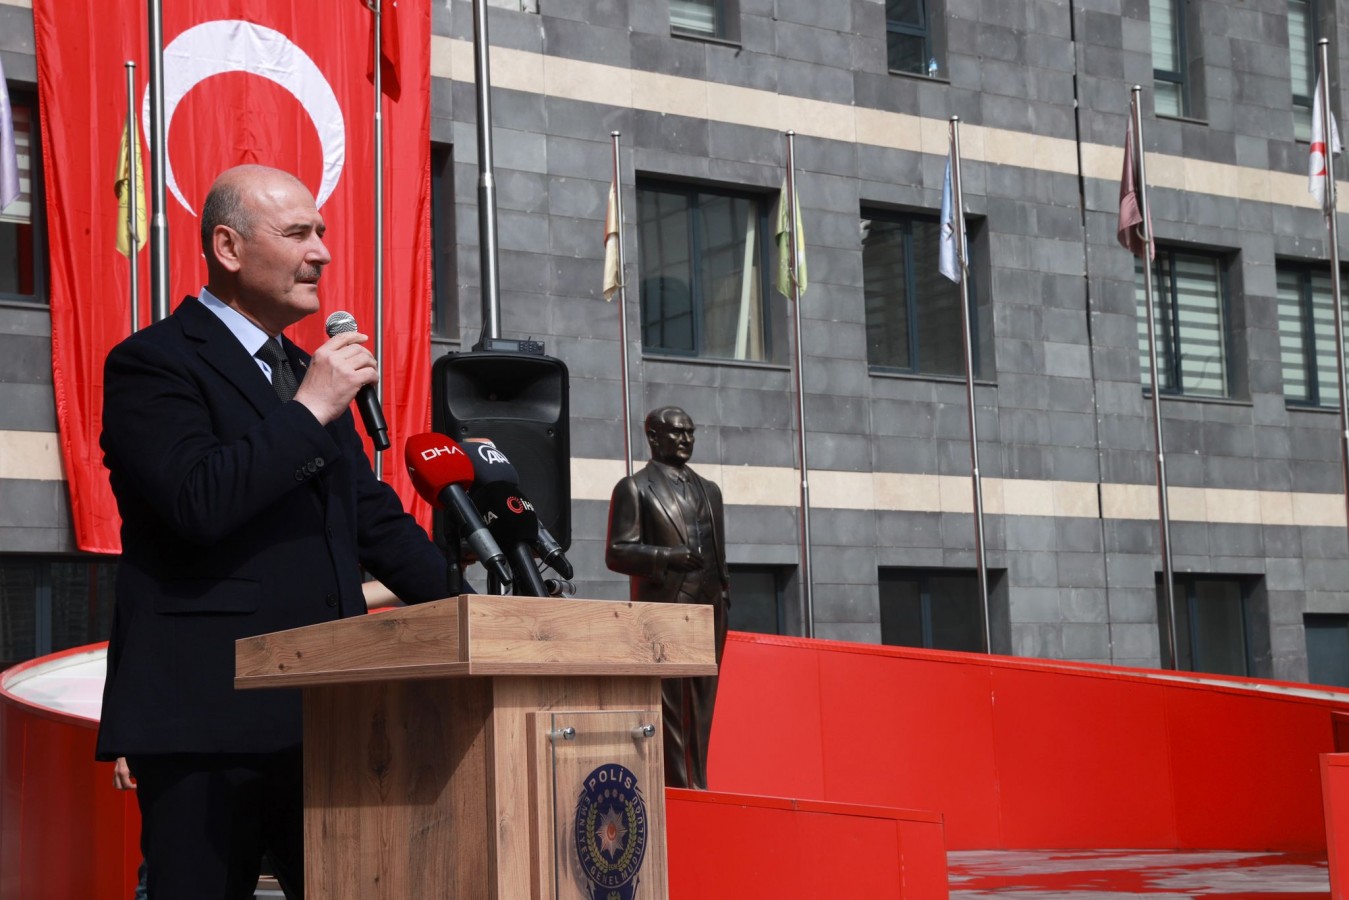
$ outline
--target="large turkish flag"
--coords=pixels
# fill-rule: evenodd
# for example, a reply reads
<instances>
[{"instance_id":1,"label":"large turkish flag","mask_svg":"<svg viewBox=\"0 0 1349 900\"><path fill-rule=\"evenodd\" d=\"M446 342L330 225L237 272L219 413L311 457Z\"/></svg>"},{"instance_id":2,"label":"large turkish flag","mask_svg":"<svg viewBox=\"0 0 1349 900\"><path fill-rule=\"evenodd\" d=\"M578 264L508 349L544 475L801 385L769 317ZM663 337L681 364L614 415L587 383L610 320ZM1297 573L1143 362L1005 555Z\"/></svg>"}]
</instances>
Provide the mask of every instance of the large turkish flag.
<instances>
[{"instance_id":1,"label":"large turkish flag","mask_svg":"<svg viewBox=\"0 0 1349 900\"><path fill-rule=\"evenodd\" d=\"M294 326L288 335L309 350L324 342L323 321L332 310L350 310L365 333L374 335L374 96L370 79L372 14L363 0L175 0L164 5L167 220L170 242L170 306L205 282L197 213L216 174L238 163L262 163L294 173L314 192L328 229L325 239L334 257L321 284L322 312ZM50 259L53 365L62 450L78 546L91 552L120 552L119 521L100 453L103 360L111 347L129 333L128 259L116 250L118 200L114 187L126 111L124 60L137 61L137 113L148 107L148 47L145 0L34 0ZM429 0L402 0L393 23L394 3L384 0L386 28L396 26L398 40L381 44L398 58L385 61L385 330L383 346L373 348L382 361L384 405L395 450L385 456L384 475L426 525L430 516L410 485L398 450L407 436L430 428ZM150 321L148 248L133 257L141 272L141 324ZM149 174L148 120L139 122Z\"/></svg>"}]
</instances>

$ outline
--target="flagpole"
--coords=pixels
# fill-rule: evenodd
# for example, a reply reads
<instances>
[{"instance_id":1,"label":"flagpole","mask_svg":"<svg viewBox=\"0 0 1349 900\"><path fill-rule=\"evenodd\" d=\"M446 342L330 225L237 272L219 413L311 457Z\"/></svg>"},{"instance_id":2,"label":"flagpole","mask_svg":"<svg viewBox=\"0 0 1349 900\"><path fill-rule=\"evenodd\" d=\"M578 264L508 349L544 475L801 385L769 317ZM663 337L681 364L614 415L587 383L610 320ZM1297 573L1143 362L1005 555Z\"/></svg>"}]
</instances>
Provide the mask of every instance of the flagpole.
<instances>
[{"instance_id":1,"label":"flagpole","mask_svg":"<svg viewBox=\"0 0 1349 900\"><path fill-rule=\"evenodd\" d=\"M1335 160L1336 126L1330 101L1330 75L1328 65L1328 39L1322 37L1318 42L1318 62L1322 89L1315 101L1321 105L1320 114L1323 134L1324 182L1325 200L1322 211L1326 221L1330 261L1337 367L1342 474L1346 506L1346 523L1349 524L1349 399L1346 395L1346 358L1344 345L1345 337L1336 209L1337 199L1335 176Z\"/></svg>"},{"instance_id":2,"label":"flagpole","mask_svg":"<svg viewBox=\"0 0 1349 900\"><path fill-rule=\"evenodd\" d=\"M149 28L149 81L150 103L149 111L152 202L150 257L152 320L159 321L169 316L169 240L166 212L166 183L167 161L164 114L163 21L161 0L148 0Z\"/></svg>"},{"instance_id":3,"label":"flagpole","mask_svg":"<svg viewBox=\"0 0 1349 900\"><path fill-rule=\"evenodd\" d=\"M951 163L953 206L960 272L960 300L970 447L972 489L973 493L975 550L979 593L987 652L992 653L991 622L987 575L983 496L979 458L975 390L974 355L970 309L968 247L964 217L960 159L959 116L951 116L949 128L949 151Z\"/></svg>"},{"instance_id":4,"label":"flagpole","mask_svg":"<svg viewBox=\"0 0 1349 900\"><path fill-rule=\"evenodd\" d=\"M1155 327L1153 272L1155 249L1147 193L1147 183L1140 102L1142 88L1135 84L1131 90L1131 114L1133 126L1133 155L1137 169L1137 195L1144 241L1145 308L1146 312L1149 362L1152 384L1151 396L1156 454L1156 483L1158 499L1164 602L1168 619L1168 645L1172 669L1179 669L1169 515L1168 490L1165 462L1163 419L1161 409L1161 375L1158 368Z\"/></svg>"},{"instance_id":5,"label":"flagpole","mask_svg":"<svg viewBox=\"0 0 1349 900\"><path fill-rule=\"evenodd\" d=\"M127 104L126 127L128 158L127 198L127 230L129 238L129 253L130 333L139 331L139 278L138 263L139 237L137 226L139 207L138 193L139 187L136 175L136 161L139 157L138 151L139 137L136 127L135 104L135 62L129 60L124 63L126 76Z\"/></svg>"},{"instance_id":6,"label":"flagpole","mask_svg":"<svg viewBox=\"0 0 1349 900\"><path fill-rule=\"evenodd\" d=\"M620 159L619 146L621 133L616 130L611 132L612 148L612 183L615 199L617 222L618 291L619 299L621 388L623 408L623 430L626 473L630 478L634 472L634 461L631 437L632 431L632 421L629 376L627 311L626 304L626 270L625 266L623 201L620 176Z\"/></svg>"},{"instance_id":7,"label":"flagpole","mask_svg":"<svg viewBox=\"0 0 1349 900\"><path fill-rule=\"evenodd\" d=\"M795 355L795 385L797 405L798 443L801 471L800 496L800 578L802 589L802 625L804 637L815 637L811 562L810 505L804 396L800 282L798 276L799 252L797 222L798 215L794 168L794 130L785 132L787 143L787 161L786 194L789 249L788 261L793 310Z\"/></svg>"},{"instance_id":8,"label":"flagpole","mask_svg":"<svg viewBox=\"0 0 1349 900\"><path fill-rule=\"evenodd\" d=\"M474 62L476 93L478 162L479 166L478 213L480 252L480 295L483 321L479 347L485 346L487 338L500 338L501 332L500 288L496 191L494 168L490 83L490 46L488 34L488 12L485 0L473 0Z\"/></svg>"},{"instance_id":9,"label":"flagpole","mask_svg":"<svg viewBox=\"0 0 1349 900\"><path fill-rule=\"evenodd\" d=\"M374 102L373 107L373 153L375 222L374 229L373 261L374 293L374 345L372 349L376 359L377 382L375 395L383 401L384 298L384 146L382 107L382 71L383 67L382 26L382 0L366 2L373 15L372 49ZM376 451L373 456L373 471L377 480L382 480L382 454Z\"/></svg>"}]
</instances>

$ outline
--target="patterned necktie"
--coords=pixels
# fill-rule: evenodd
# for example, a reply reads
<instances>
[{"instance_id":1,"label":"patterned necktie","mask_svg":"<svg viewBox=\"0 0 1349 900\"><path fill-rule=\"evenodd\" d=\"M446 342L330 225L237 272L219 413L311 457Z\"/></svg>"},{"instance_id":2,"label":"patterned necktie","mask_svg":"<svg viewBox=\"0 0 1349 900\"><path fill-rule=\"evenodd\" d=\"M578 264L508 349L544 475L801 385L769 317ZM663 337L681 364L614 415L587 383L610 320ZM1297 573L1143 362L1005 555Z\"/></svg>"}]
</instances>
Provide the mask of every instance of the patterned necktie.
<instances>
[{"instance_id":1,"label":"patterned necktie","mask_svg":"<svg viewBox=\"0 0 1349 900\"><path fill-rule=\"evenodd\" d=\"M268 338L254 355L267 364L271 370L272 385L278 396L284 401L292 399L298 390L298 382L286 354L278 341Z\"/></svg>"}]
</instances>

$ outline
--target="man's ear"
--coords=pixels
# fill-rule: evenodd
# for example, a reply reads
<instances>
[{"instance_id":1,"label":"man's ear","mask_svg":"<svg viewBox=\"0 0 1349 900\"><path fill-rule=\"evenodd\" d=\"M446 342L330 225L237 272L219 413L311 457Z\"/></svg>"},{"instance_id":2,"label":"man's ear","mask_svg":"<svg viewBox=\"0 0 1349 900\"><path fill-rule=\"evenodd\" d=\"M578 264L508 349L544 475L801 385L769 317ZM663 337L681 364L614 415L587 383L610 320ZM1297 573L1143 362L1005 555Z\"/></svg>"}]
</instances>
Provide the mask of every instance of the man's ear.
<instances>
[{"instance_id":1,"label":"man's ear","mask_svg":"<svg viewBox=\"0 0 1349 900\"><path fill-rule=\"evenodd\" d=\"M242 266L242 237L238 232L226 225L220 224L215 226L212 235L212 247L218 263L223 268L231 272L238 272Z\"/></svg>"}]
</instances>

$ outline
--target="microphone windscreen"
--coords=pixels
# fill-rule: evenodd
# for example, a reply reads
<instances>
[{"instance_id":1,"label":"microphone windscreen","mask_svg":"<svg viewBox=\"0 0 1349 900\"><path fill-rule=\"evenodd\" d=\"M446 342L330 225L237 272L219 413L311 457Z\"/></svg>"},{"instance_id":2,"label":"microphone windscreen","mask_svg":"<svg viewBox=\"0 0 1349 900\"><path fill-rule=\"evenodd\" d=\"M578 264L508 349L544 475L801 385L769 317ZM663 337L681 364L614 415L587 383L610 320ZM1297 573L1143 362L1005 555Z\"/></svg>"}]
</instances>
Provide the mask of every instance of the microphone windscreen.
<instances>
[{"instance_id":1,"label":"microphone windscreen","mask_svg":"<svg viewBox=\"0 0 1349 900\"><path fill-rule=\"evenodd\" d=\"M538 538L538 519L533 505L519 490L517 486L501 482L494 482L478 487L473 496L477 507L493 536L499 544L528 543Z\"/></svg>"},{"instance_id":2,"label":"microphone windscreen","mask_svg":"<svg viewBox=\"0 0 1349 900\"><path fill-rule=\"evenodd\" d=\"M346 311L336 311L329 316L325 323L325 331L330 338L338 334L358 331L357 325L353 315Z\"/></svg>"},{"instance_id":3,"label":"microphone windscreen","mask_svg":"<svg viewBox=\"0 0 1349 900\"><path fill-rule=\"evenodd\" d=\"M467 489L473 483L473 466L463 448L449 437L434 433L421 433L409 437L405 443L405 463L414 486L421 497L437 508L442 508L441 493L448 485L457 484Z\"/></svg>"},{"instance_id":4,"label":"microphone windscreen","mask_svg":"<svg viewBox=\"0 0 1349 900\"><path fill-rule=\"evenodd\" d=\"M473 466L475 485L479 486L496 482L502 482L513 485L519 485L518 471L491 440L483 438L465 438L462 446L468 454Z\"/></svg>"}]
</instances>

